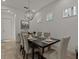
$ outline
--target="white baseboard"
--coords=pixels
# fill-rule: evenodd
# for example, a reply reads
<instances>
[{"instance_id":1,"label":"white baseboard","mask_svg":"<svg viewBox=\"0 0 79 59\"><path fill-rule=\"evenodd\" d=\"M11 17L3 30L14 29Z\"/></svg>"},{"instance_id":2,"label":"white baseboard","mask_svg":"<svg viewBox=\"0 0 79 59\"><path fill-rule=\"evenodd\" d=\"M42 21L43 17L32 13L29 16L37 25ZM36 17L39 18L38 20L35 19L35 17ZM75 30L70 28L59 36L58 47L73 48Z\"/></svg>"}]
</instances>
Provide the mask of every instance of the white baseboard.
<instances>
[{"instance_id":1,"label":"white baseboard","mask_svg":"<svg viewBox=\"0 0 79 59\"><path fill-rule=\"evenodd\" d=\"M6 40L1 40L2 43L7 42L11 42L16 40L14 39L4 39Z\"/></svg>"},{"instance_id":2,"label":"white baseboard","mask_svg":"<svg viewBox=\"0 0 79 59\"><path fill-rule=\"evenodd\" d=\"M76 54L75 50L74 52L72 51L70 51L68 50L68 55L70 55L75 56Z\"/></svg>"}]
</instances>

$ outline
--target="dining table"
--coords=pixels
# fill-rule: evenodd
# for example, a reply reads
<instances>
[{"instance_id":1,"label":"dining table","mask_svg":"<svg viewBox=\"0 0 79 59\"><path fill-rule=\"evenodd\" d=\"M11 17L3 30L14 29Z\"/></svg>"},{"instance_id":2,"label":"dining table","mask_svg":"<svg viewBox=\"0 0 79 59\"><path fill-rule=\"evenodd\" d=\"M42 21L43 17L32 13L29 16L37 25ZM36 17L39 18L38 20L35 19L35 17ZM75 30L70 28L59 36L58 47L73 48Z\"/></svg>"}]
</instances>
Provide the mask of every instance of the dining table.
<instances>
[{"instance_id":1,"label":"dining table","mask_svg":"<svg viewBox=\"0 0 79 59\"><path fill-rule=\"evenodd\" d=\"M78 59L78 49L75 49L76 55L76 59Z\"/></svg>"},{"instance_id":2,"label":"dining table","mask_svg":"<svg viewBox=\"0 0 79 59\"><path fill-rule=\"evenodd\" d=\"M34 58L35 54L34 52L36 47L37 48L39 49L40 47L42 50L41 54L38 53L38 59L45 59L43 56L44 50L45 48L57 43L61 41L59 39L51 38L49 38L53 41L48 41L50 42L46 41L47 39L43 37L38 38L36 37L37 38L28 39L28 41L32 49L32 59L36 59ZM40 56L40 57L39 58L39 56Z\"/></svg>"}]
</instances>

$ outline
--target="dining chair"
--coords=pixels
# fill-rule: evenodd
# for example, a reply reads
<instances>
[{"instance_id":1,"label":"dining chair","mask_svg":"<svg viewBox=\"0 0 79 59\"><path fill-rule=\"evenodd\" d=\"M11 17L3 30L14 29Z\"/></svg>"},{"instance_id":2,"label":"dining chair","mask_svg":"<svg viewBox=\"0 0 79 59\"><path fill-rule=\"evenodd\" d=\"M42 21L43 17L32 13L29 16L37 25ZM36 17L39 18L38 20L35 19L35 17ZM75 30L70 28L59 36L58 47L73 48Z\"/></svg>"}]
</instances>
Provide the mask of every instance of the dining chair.
<instances>
[{"instance_id":1,"label":"dining chair","mask_svg":"<svg viewBox=\"0 0 79 59\"><path fill-rule=\"evenodd\" d=\"M44 38L49 39L50 39L50 33L48 32L46 32L42 35L44 35ZM51 47L52 46L47 46L49 47L45 48L49 50Z\"/></svg>"},{"instance_id":2,"label":"dining chair","mask_svg":"<svg viewBox=\"0 0 79 59\"><path fill-rule=\"evenodd\" d=\"M67 37L63 38L62 39L60 45L57 49L57 50L52 49L49 51L44 53L43 56L48 59L66 59L67 55L67 49L70 38L70 36Z\"/></svg>"},{"instance_id":3,"label":"dining chair","mask_svg":"<svg viewBox=\"0 0 79 59\"><path fill-rule=\"evenodd\" d=\"M50 33L44 33L44 37L46 38L50 37Z\"/></svg>"},{"instance_id":4,"label":"dining chair","mask_svg":"<svg viewBox=\"0 0 79 59\"><path fill-rule=\"evenodd\" d=\"M24 45L23 58L23 59L27 58L25 59L28 59L28 57L31 53L32 55L32 50L29 44L28 39L29 35L27 34L23 34ZM39 51L37 50L39 49L35 48L35 52Z\"/></svg>"},{"instance_id":5,"label":"dining chair","mask_svg":"<svg viewBox=\"0 0 79 59\"><path fill-rule=\"evenodd\" d=\"M27 39L29 35L27 34L23 34L24 46L23 57L23 59L26 59L24 58L28 59L28 54L32 52L29 51L31 51L29 46L28 41Z\"/></svg>"},{"instance_id":6,"label":"dining chair","mask_svg":"<svg viewBox=\"0 0 79 59\"><path fill-rule=\"evenodd\" d=\"M21 32L20 35L21 40L21 44L20 51L21 51L23 56L24 56L24 41L23 36L27 34L29 32Z\"/></svg>"},{"instance_id":7,"label":"dining chair","mask_svg":"<svg viewBox=\"0 0 79 59\"><path fill-rule=\"evenodd\" d=\"M41 37L42 36L42 32L37 32L37 37Z\"/></svg>"},{"instance_id":8,"label":"dining chair","mask_svg":"<svg viewBox=\"0 0 79 59\"><path fill-rule=\"evenodd\" d=\"M36 32L33 32L32 35L32 37L35 37L36 36Z\"/></svg>"}]
</instances>

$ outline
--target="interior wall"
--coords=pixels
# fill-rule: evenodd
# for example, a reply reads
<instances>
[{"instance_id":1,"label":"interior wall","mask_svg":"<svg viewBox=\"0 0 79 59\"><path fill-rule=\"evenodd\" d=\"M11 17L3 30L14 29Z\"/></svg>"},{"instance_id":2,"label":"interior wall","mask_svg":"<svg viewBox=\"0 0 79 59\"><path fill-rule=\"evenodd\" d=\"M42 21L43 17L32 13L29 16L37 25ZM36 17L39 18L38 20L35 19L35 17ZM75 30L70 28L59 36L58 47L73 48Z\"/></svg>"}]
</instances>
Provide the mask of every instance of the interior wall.
<instances>
[{"instance_id":1,"label":"interior wall","mask_svg":"<svg viewBox=\"0 0 79 59\"><path fill-rule=\"evenodd\" d=\"M56 38L60 39L58 38L63 38L65 36L71 36L70 42L69 43L68 50L72 52L75 52L75 48L77 47L78 43L78 17L77 16L73 16L65 18L63 18L63 10L70 7L74 6L78 7L77 4L77 0L57 0L53 2L52 2L48 5L38 11L41 13L42 18L42 22L38 24L37 21L39 19L34 18L34 19L30 24L30 31L39 31L46 32L50 32L52 37ZM53 20L48 22L46 22L46 15L50 13L54 14L53 15Z\"/></svg>"},{"instance_id":2,"label":"interior wall","mask_svg":"<svg viewBox=\"0 0 79 59\"><path fill-rule=\"evenodd\" d=\"M16 18L15 23L15 28L16 34L15 32L16 38L17 40L18 35L17 37L18 33L22 32L21 31L20 22L21 21L24 14L24 12L17 10L15 10L16 16L15 20Z\"/></svg>"}]
</instances>

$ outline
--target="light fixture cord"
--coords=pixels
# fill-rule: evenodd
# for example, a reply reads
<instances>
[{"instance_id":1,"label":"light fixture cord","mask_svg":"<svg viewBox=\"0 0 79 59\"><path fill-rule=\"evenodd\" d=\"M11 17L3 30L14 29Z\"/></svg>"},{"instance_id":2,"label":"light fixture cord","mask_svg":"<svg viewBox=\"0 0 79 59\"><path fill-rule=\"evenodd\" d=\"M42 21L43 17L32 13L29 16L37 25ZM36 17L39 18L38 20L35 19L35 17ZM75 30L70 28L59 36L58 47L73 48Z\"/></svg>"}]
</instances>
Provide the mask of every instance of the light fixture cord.
<instances>
[{"instance_id":1,"label":"light fixture cord","mask_svg":"<svg viewBox=\"0 0 79 59\"><path fill-rule=\"evenodd\" d=\"M29 14L30 12L30 0L28 0L28 4ZM31 16L30 17L31 19Z\"/></svg>"},{"instance_id":2,"label":"light fixture cord","mask_svg":"<svg viewBox=\"0 0 79 59\"><path fill-rule=\"evenodd\" d=\"M30 10L30 0L28 0L28 7Z\"/></svg>"}]
</instances>

